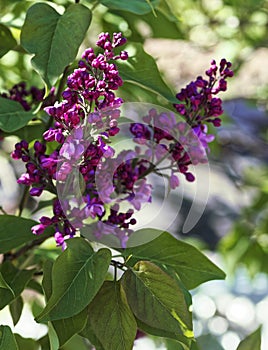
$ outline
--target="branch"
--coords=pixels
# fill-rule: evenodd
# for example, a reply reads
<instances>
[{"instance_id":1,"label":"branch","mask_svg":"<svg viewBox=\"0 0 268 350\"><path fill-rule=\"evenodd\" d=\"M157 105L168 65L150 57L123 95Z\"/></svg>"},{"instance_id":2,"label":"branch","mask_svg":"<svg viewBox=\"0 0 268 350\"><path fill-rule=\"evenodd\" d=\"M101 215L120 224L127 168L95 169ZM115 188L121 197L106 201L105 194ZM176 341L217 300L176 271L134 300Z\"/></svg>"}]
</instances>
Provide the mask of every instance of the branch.
<instances>
[{"instance_id":1,"label":"branch","mask_svg":"<svg viewBox=\"0 0 268 350\"><path fill-rule=\"evenodd\" d=\"M46 240L51 237L51 235L47 236L47 235L42 236L44 237L40 237L40 238L33 241L32 242L25 245L18 250L14 253L6 253L4 256L4 261L12 261L23 255L30 250L36 246L40 245Z\"/></svg>"}]
</instances>

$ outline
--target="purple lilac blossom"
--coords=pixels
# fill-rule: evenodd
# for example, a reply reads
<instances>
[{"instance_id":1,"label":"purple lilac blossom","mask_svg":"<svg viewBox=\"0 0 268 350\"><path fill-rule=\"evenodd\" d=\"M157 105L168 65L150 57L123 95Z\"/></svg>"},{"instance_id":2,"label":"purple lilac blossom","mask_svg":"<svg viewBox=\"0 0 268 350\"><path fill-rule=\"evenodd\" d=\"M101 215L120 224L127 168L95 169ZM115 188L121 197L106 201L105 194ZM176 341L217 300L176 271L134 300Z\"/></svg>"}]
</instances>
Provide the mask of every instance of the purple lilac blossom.
<instances>
[{"instance_id":1,"label":"purple lilac blossom","mask_svg":"<svg viewBox=\"0 0 268 350\"><path fill-rule=\"evenodd\" d=\"M170 169L169 183L172 190L180 185L179 174L183 174L188 182L196 180L189 170L190 165L207 162L208 145L215 137L207 133L207 126L203 123L211 122L216 126L220 125L220 116L223 112L220 99L213 96L227 89L226 79L232 76L231 64L225 60L221 60L219 69L214 60L206 74L209 79L198 78L175 96L182 102L174 105L178 113L184 118L185 122L178 122L173 112L158 113L156 109L151 109L143 119L144 123L131 123L130 130L136 145L135 150L126 150L116 154L110 143L112 137L119 133L118 120L120 116L120 106L123 102L121 98L117 98L115 92L123 83L114 61L129 59L126 51L115 52L117 48L125 44L126 40L121 33L114 33L112 37L107 33L101 33L96 45L104 51L98 54L91 48L85 50L77 67L67 80L67 87L62 94L63 100L45 108L46 112L54 119L54 126L49 128L43 135L45 142L56 141L60 146L50 154L46 154L46 144L36 141L32 151L24 140L16 144L12 155L13 159L22 159L26 164L26 172L18 179L19 183L32 187L29 193L33 196L40 196L43 190L55 190L54 179L71 195L62 200L55 199L53 203L53 216L49 218L44 216L40 218L40 223L32 227L32 232L37 235L42 234L47 227L52 225L55 230L54 237L57 245L66 248L66 240L74 236L81 229L86 226L91 228L95 238L100 239L104 236L112 235L118 238L122 247L126 246L127 241L132 233L131 226L136 224L133 214L142 208L142 204L152 201L152 187L147 178L150 173L159 173L163 164ZM83 182L78 187L81 197L74 196L77 184L72 177L75 169L82 176ZM122 202L128 202L133 208L124 213L119 209ZM93 221L88 225L88 219Z\"/></svg>"}]
</instances>

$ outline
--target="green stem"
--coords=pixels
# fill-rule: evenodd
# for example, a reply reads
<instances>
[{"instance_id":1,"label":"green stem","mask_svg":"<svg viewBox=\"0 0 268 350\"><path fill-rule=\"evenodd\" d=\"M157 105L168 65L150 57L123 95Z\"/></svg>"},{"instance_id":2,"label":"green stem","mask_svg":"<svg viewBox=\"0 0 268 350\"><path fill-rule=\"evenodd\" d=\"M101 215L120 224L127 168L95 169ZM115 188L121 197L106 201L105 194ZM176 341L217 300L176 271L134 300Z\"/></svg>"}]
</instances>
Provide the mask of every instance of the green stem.
<instances>
[{"instance_id":1,"label":"green stem","mask_svg":"<svg viewBox=\"0 0 268 350\"><path fill-rule=\"evenodd\" d=\"M159 161L154 164L153 164L147 169L148 170L144 172L140 178L143 178L155 170L159 164L161 164L164 160L168 158L168 155L169 157L172 150L172 146L171 148Z\"/></svg>"},{"instance_id":2,"label":"green stem","mask_svg":"<svg viewBox=\"0 0 268 350\"><path fill-rule=\"evenodd\" d=\"M125 271L126 267L124 264L112 259L110 265L114 266L115 270L114 279L115 281L117 277L117 271L116 269L118 268L122 270L123 271Z\"/></svg>"},{"instance_id":3,"label":"green stem","mask_svg":"<svg viewBox=\"0 0 268 350\"><path fill-rule=\"evenodd\" d=\"M0 208L0 212L1 210L4 215L8 215L8 214L1 206Z\"/></svg>"},{"instance_id":4,"label":"green stem","mask_svg":"<svg viewBox=\"0 0 268 350\"><path fill-rule=\"evenodd\" d=\"M29 196L29 186L25 186L24 189L22 197L19 204L19 211L18 216L21 216L24 208L27 203Z\"/></svg>"},{"instance_id":5,"label":"green stem","mask_svg":"<svg viewBox=\"0 0 268 350\"><path fill-rule=\"evenodd\" d=\"M92 9L91 7L91 11L95 11L93 10L100 4L100 0L96 0L93 4Z\"/></svg>"}]
</instances>

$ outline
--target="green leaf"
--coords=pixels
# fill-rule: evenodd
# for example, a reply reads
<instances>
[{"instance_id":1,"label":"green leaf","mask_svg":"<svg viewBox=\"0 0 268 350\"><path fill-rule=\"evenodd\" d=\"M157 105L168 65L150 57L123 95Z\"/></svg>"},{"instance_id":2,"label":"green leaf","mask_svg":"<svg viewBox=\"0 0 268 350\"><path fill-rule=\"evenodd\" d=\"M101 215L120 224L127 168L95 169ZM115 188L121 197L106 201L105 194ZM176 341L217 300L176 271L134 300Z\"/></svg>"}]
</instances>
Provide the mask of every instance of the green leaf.
<instances>
[{"instance_id":1,"label":"green leaf","mask_svg":"<svg viewBox=\"0 0 268 350\"><path fill-rule=\"evenodd\" d=\"M17 44L17 43L12 34L9 28L4 25L0 23L0 58L4 56L8 51L14 48Z\"/></svg>"},{"instance_id":2,"label":"green leaf","mask_svg":"<svg viewBox=\"0 0 268 350\"><path fill-rule=\"evenodd\" d=\"M48 322L48 334L49 338L50 350L58 350L59 348L59 341L56 333L51 322Z\"/></svg>"},{"instance_id":3,"label":"green leaf","mask_svg":"<svg viewBox=\"0 0 268 350\"><path fill-rule=\"evenodd\" d=\"M217 338L216 337L211 335L212 334L208 334L200 336L196 339L196 343L193 342L193 346L192 344L191 350L224 350L223 348L217 340ZM252 348L251 350L253 350Z\"/></svg>"},{"instance_id":4,"label":"green leaf","mask_svg":"<svg viewBox=\"0 0 268 350\"><path fill-rule=\"evenodd\" d=\"M87 319L87 307L76 315L70 318L63 319L61 320L57 320L52 322L53 327L57 335L60 347L62 346L71 338L77 333L81 331L84 327ZM47 301L49 299L52 293L52 278L51 280L53 264L49 259L44 265L44 270L43 287Z\"/></svg>"},{"instance_id":5,"label":"green leaf","mask_svg":"<svg viewBox=\"0 0 268 350\"><path fill-rule=\"evenodd\" d=\"M1 265L1 272L4 279L11 289L0 288L0 309L4 308L7 305L14 299L20 295L31 278L34 272L34 269L30 270L20 270L15 267L10 262L6 262Z\"/></svg>"},{"instance_id":6,"label":"green leaf","mask_svg":"<svg viewBox=\"0 0 268 350\"><path fill-rule=\"evenodd\" d=\"M196 248L191 245L177 239L165 231L160 235L161 231L153 229L143 229L135 232L135 236L151 235L151 237L157 237L150 242L143 245L125 249L122 252L125 257L129 257L127 261L128 265L132 266L140 260L148 260L160 266L172 275L176 272L187 289L192 289L209 280L225 278L225 273L214 264Z\"/></svg>"},{"instance_id":7,"label":"green leaf","mask_svg":"<svg viewBox=\"0 0 268 350\"><path fill-rule=\"evenodd\" d=\"M0 350L19 350L15 339L14 335L11 330L10 327L6 326L0 326Z\"/></svg>"},{"instance_id":8,"label":"green leaf","mask_svg":"<svg viewBox=\"0 0 268 350\"><path fill-rule=\"evenodd\" d=\"M14 131L12 131L12 135L18 136L21 140L23 139L28 141L29 142L30 142L36 139L39 139L41 134L44 132L44 124L38 121L36 121L23 127L18 130ZM4 134L3 137L8 136L8 134Z\"/></svg>"},{"instance_id":9,"label":"green leaf","mask_svg":"<svg viewBox=\"0 0 268 350\"><path fill-rule=\"evenodd\" d=\"M176 341L172 339L166 339L165 343L166 347L166 350L186 350L190 349L187 347L186 349L185 346L183 344L179 343Z\"/></svg>"},{"instance_id":10,"label":"green leaf","mask_svg":"<svg viewBox=\"0 0 268 350\"><path fill-rule=\"evenodd\" d=\"M64 68L72 62L76 57L79 48L84 38L91 21L91 11L86 7L80 4L71 4L62 16L57 11L47 4L43 3L38 3L30 7L27 13L21 34L21 44L27 51L35 55L32 60L33 66L39 73L47 85L50 87L55 84L58 78L63 72Z\"/></svg>"},{"instance_id":11,"label":"green leaf","mask_svg":"<svg viewBox=\"0 0 268 350\"><path fill-rule=\"evenodd\" d=\"M0 288L3 288L9 290L14 297L15 297L15 295L13 291L7 283L2 275L1 271L0 274Z\"/></svg>"},{"instance_id":12,"label":"green leaf","mask_svg":"<svg viewBox=\"0 0 268 350\"><path fill-rule=\"evenodd\" d=\"M95 349L98 350L104 350L104 349L100 341L95 334L90 322L88 320L84 328L80 333L81 336L88 339L93 346L94 344Z\"/></svg>"},{"instance_id":13,"label":"green leaf","mask_svg":"<svg viewBox=\"0 0 268 350\"><path fill-rule=\"evenodd\" d=\"M57 320L52 322L54 328L58 337L60 347L64 345L67 342L76 334L80 332L85 326L87 319L87 308L83 310L78 314L70 318L65 319L61 320Z\"/></svg>"},{"instance_id":14,"label":"green leaf","mask_svg":"<svg viewBox=\"0 0 268 350\"><path fill-rule=\"evenodd\" d=\"M30 289L35 291L42 295L43 293L43 291L42 287L35 279L31 279L27 285L27 287L26 285L27 289Z\"/></svg>"},{"instance_id":15,"label":"green leaf","mask_svg":"<svg viewBox=\"0 0 268 350\"><path fill-rule=\"evenodd\" d=\"M48 334L46 335L40 339L39 340L38 342L40 343L41 347L42 350L51 350L50 345L50 343Z\"/></svg>"},{"instance_id":16,"label":"green leaf","mask_svg":"<svg viewBox=\"0 0 268 350\"><path fill-rule=\"evenodd\" d=\"M95 253L90 244L85 239L77 237L68 241L68 247L55 261L52 271L52 293L44 310L37 318L38 322L51 321L74 316L80 312L91 302L103 283L111 260L111 253L109 249L101 249Z\"/></svg>"},{"instance_id":17,"label":"green leaf","mask_svg":"<svg viewBox=\"0 0 268 350\"><path fill-rule=\"evenodd\" d=\"M142 44L138 43L131 43L131 47L135 49L135 53L134 57L130 57L128 61L120 62L116 62L121 76L123 80L140 86L157 94L162 96L170 102L173 103L177 103L177 101L174 94L163 80L156 64L154 58L144 51Z\"/></svg>"},{"instance_id":18,"label":"green leaf","mask_svg":"<svg viewBox=\"0 0 268 350\"><path fill-rule=\"evenodd\" d=\"M103 350L132 350L134 341L136 335L137 329L135 318L130 309L126 299L125 293L119 282L110 281L106 281L90 305L88 313L88 323L82 333L83 337L88 337L92 341L94 340L89 337L93 332L101 345L103 346ZM89 334L86 332L89 327Z\"/></svg>"},{"instance_id":19,"label":"green leaf","mask_svg":"<svg viewBox=\"0 0 268 350\"><path fill-rule=\"evenodd\" d=\"M0 97L0 129L4 131L9 133L17 130L25 126L34 116L32 112L30 111L25 111L19 102L11 100L6 98Z\"/></svg>"},{"instance_id":20,"label":"green leaf","mask_svg":"<svg viewBox=\"0 0 268 350\"><path fill-rule=\"evenodd\" d=\"M110 9L115 10L121 10L131 12L140 15L145 14L152 11L158 5L160 1L158 0L138 0L132 1L112 0L101 0L100 3Z\"/></svg>"},{"instance_id":21,"label":"green leaf","mask_svg":"<svg viewBox=\"0 0 268 350\"><path fill-rule=\"evenodd\" d=\"M137 325L139 329L148 334L159 337L175 340L176 344L179 344L182 348L184 350L184 349L188 350L190 345L191 341L186 338L182 335L178 333L167 331L157 328L152 327L143 322L136 318Z\"/></svg>"},{"instance_id":22,"label":"green leaf","mask_svg":"<svg viewBox=\"0 0 268 350\"><path fill-rule=\"evenodd\" d=\"M174 280L157 266L148 261L139 261L133 268L128 270L123 274L122 283L124 289L130 306L135 316L144 323L151 327L165 331L182 335L186 338L184 342L188 343L188 339L193 338L192 323L191 313L189 311L182 292L175 280Z\"/></svg>"},{"instance_id":23,"label":"green leaf","mask_svg":"<svg viewBox=\"0 0 268 350\"><path fill-rule=\"evenodd\" d=\"M238 350L261 350L261 328L260 326L257 330L248 336L243 340L240 343L237 349Z\"/></svg>"},{"instance_id":24,"label":"green leaf","mask_svg":"<svg viewBox=\"0 0 268 350\"><path fill-rule=\"evenodd\" d=\"M82 350L86 350L93 349L89 348L89 347L87 342L85 342L85 339L80 336L76 335L69 340L64 346L59 349L64 350L72 350L76 349ZM100 350L97 348L95 348L95 350Z\"/></svg>"},{"instance_id":25,"label":"green leaf","mask_svg":"<svg viewBox=\"0 0 268 350\"><path fill-rule=\"evenodd\" d=\"M22 312L23 306L23 299L19 296L9 305L9 308L12 318L14 326L17 324L20 318Z\"/></svg>"},{"instance_id":26,"label":"green leaf","mask_svg":"<svg viewBox=\"0 0 268 350\"><path fill-rule=\"evenodd\" d=\"M20 335L19 334L15 334L15 338L18 345L19 350L38 350L39 348L38 342L33 339L28 338L24 338Z\"/></svg>"},{"instance_id":27,"label":"green leaf","mask_svg":"<svg viewBox=\"0 0 268 350\"><path fill-rule=\"evenodd\" d=\"M28 219L11 215L0 215L0 253L6 253L13 249L18 247L23 244L36 240L40 239L40 237L35 235L31 233L31 227L37 224L37 222L30 219ZM42 237L51 235L51 232L48 227L47 231L44 232Z\"/></svg>"}]
</instances>

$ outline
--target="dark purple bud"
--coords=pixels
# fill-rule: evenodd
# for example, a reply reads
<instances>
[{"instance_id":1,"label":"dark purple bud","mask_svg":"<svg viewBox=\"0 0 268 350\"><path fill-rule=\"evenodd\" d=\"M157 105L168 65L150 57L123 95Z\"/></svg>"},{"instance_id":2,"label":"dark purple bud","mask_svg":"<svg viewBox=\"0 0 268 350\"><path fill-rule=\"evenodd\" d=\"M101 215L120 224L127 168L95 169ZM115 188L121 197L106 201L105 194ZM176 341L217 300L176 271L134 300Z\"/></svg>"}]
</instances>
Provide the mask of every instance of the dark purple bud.
<instances>
[{"instance_id":1,"label":"dark purple bud","mask_svg":"<svg viewBox=\"0 0 268 350\"><path fill-rule=\"evenodd\" d=\"M39 197L42 193L43 192L43 188L41 187L34 187L32 188L31 188L30 192L29 192L31 196L35 196Z\"/></svg>"}]
</instances>

